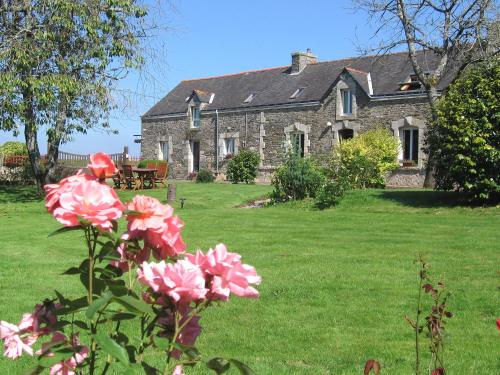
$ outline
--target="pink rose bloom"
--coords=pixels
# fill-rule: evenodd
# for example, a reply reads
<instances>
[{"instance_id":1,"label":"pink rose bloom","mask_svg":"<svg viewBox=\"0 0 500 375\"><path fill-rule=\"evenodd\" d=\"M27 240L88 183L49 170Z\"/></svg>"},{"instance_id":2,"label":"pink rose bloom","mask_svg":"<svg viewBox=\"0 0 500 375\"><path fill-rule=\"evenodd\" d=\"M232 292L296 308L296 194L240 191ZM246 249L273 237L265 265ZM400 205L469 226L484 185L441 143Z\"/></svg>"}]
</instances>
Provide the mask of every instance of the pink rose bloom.
<instances>
[{"instance_id":1,"label":"pink rose bloom","mask_svg":"<svg viewBox=\"0 0 500 375\"><path fill-rule=\"evenodd\" d=\"M135 265L139 265L149 260L150 254L150 249L147 248L130 250L128 247L127 243L121 243L119 247L116 250L120 256L120 260L111 261L111 265L115 267L119 268L124 272L130 271ZM129 240L129 236L126 232L122 237L123 240Z\"/></svg>"},{"instance_id":2,"label":"pink rose bloom","mask_svg":"<svg viewBox=\"0 0 500 375\"><path fill-rule=\"evenodd\" d=\"M61 194L59 199L60 207L56 208L53 213L55 218L62 224L69 227L80 225L79 218L90 221L92 225L102 230L111 230L113 226L113 222L122 216L122 212L125 208L112 188L96 181L83 181L75 186L72 191Z\"/></svg>"},{"instance_id":3,"label":"pink rose bloom","mask_svg":"<svg viewBox=\"0 0 500 375\"><path fill-rule=\"evenodd\" d=\"M127 215L129 235L131 239L143 239L147 247L151 248L156 259L163 260L169 257L174 257L185 252L186 246L181 237L181 230L184 224L178 217L173 215L173 209L168 205L162 205L157 199L144 196L136 196L131 203L128 204L128 210L136 211Z\"/></svg>"},{"instance_id":4,"label":"pink rose bloom","mask_svg":"<svg viewBox=\"0 0 500 375\"><path fill-rule=\"evenodd\" d=\"M146 231L148 230L162 233L164 228L166 219L171 217L173 213L173 208L168 205L162 205L159 200L148 196L136 195L131 202L127 205L127 209L135 212L127 214L128 226L128 231Z\"/></svg>"},{"instance_id":5,"label":"pink rose bloom","mask_svg":"<svg viewBox=\"0 0 500 375\"><path fill-rule=\"evenodd\" d=\"M118 173L118 170L115 165L111 158L105 153L100 152L90 156L90 164L87 165L87 167L92 173L96 178L103 180L106 178L109 178Z\"/></svg>"},{"instance_id":6,"label":"pink rose bloom","mask_svg":"<svg viewBox=\"0 0 500 375\"><path fill-rule=\"evenodd\" d=\"M36 342L36 337L28 333L30 332L23 332L23 329L13 324L4 321L0 321L0 337L4 342L4 356L13 359L20 357L24 351L31 356L33 355L32 345ZM29 328L29 314L24 314L26 315L21 322L22 326Z\"/></svg>"},{"instance_id":7,"label":"pink rose bloom","mask_svg":"<svg viewBox=\"0 0 500 375\"><path fill-rule=\"evenodd\" d=\"M50 368L50 375L74 375L75 371L79 364L83 363L88 356L89 351L86 346L81 346L77 335L73 335L71 342L71 346L76 352L69 358L63 361L57 363ZM66 338L61 332L55 332L51 342L52 344L56 343L65 342ZM46 348L41 350L47 350ZM51 354L47 355L51 357Z\"/></svg>"},{"instance_id":8,"label":"pink rose bloom","mask_svg":"<svg viewBox=\"0 0 500 375\"><path fill-rule=\"evenodd\" d=\"M145 243L153 250L153 254L157 260L162 260L168 257L174 257L184 253L187 246L181 237L181 230L183 226L183 222L177 216L173 216L165 220L165 226L162 233L151 231L146 232Z\"/></svg>"},{"instance_id":9,"label":"pink rose bloom","mask_svg":"<svg viewBox=\"0 0 500 375\"><path fill-rule=\"evenodd\" d=\"M94 177L82 172L82 170L79 170L76 175L70 176L61 180L59 184L48 184L43 187L46 192L45 203L47 210L51 213L60 206L59 201L61 194L72 191L74 187L81 183L85 181L89 181L94 179Z\"/></svg>"},{"instance_id":10,"label":"pink rose bloom","mask_svg":"<svg viewBox=\"0 0 500 375\"><path fill-rule=\"evenodd\" d=\"M186 303L203 299L208 291L205 287L205 280L202 272L199 267L186 260L180 260L173 264L169 263L167 264L163 261L156 263L150 263L144 262L138 272L138 278L139 282L151 288L154 292L166 295L172 299L174 303Z\"/></svg>"},{"instance_id":11,"label":"pink rose bloom","mask_svg":"<svg viewBox=\"0 0 500 375\"><path fill-rule=\"evenodd\" d=\"M174 375L185 375L184 371L183 370L183 366L181 365L177 365L175 368L173 373L171 374Z\"/></svg>"},{"instance_id":12,"label":"pink rose bloom","mask_svg":"<svg viewBox=\"0 0 500 375\"><path fill-rule=\"evenodd\" d=\"M208 283L210 288L209 297L210 299L226 301L231 293L241 297L254 298L259 298L259 292L250 285L254 284L258 285L261 281L261 277L257 275L255 268L251 266L241 263L241 256L236 253L232 253L228 252L224 244L218 244L214 250L210 249L205 256L199 249L195 254L186 254L186 258L194 264L196 264L208 275L207 280L212 280Z\"/></svg>"}]
</instances>

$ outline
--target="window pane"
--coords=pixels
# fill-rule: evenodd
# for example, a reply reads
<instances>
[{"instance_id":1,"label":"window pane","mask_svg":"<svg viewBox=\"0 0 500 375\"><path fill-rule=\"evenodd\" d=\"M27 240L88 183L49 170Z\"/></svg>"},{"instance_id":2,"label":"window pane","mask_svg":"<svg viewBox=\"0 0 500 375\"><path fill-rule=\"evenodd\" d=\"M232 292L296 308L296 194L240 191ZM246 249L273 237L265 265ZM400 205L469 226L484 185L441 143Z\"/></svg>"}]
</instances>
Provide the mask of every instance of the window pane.
<instances>
[{"instance_id":1,"label":"window pane","mask_svg":"<svg viewBox=\"0 0 500 375\"><path fill-rule=\"evenodd\" d=\"M418 130L412 130L413 134L413 136L412 143L413 141L412 148L412 155L411 159L416 162L418 161Z\"/></svg>"},{"instance_id":2,"label":"window pane","mask_svg":"<svg viewBox=\"0 0 500 375\"><path fill-rule=\"evenodd\" d=\"M403 131L404 137L404 146L403 144L404 152L404 160L410 160L411 158L410 154L411 136L410 130L405 130Z\"/></svg>"}]
</instances>

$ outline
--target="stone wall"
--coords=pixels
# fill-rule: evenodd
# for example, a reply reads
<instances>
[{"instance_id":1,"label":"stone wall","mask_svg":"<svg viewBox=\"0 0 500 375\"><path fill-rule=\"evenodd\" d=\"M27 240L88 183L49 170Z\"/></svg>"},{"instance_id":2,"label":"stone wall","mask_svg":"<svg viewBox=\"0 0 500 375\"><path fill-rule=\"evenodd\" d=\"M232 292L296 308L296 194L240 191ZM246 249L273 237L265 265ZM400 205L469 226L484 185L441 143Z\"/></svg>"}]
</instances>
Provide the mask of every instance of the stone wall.
<instances>
[{"instance_id":1,"label":"stone wall","mask_svg":"<svg viewBox=\"0 0 500 375\"><path fill-rule=\"evenodd\" d=\"M159 141L169 141L172 147L170 151L170 169L172 178L186 178L189 173L190 155L190 141L200 141L200 168L217 169L216 154L219 150L219 172L224 173L227 163L223 151L225 137L235 138L236 149L245 147L261 154L261 173L260 180L268 180L273 170L280 165L287 150L290 146L290 135L296 132L305 134L305 153L316 157L327 156L334 145L338 142L339 129L354 129L354 135L381 124L397 134L396 126L424 124L430 113L425 97L383 100L371 100L353 80L344 76L332 89L328 97L320 105L289 108L278 108L262 110L245 109L245 111L218 111L218 140L216 132L217 115L213 112L202 111L200 129L190 129L191 123L188 113L174 117L142 119L142 157L147 158L158 158ZM421 186L420 176L425 160L425 154L420 150L418 171L410 173L406 171L397 172L388 180L396 185L413 186ZM340 88L350 87L353 91L355 96L353 115L342 116L338 109L340 102L338 98ZM424 136L420 135L419 145L422 149Z\"/></svg>"}]
</instances>

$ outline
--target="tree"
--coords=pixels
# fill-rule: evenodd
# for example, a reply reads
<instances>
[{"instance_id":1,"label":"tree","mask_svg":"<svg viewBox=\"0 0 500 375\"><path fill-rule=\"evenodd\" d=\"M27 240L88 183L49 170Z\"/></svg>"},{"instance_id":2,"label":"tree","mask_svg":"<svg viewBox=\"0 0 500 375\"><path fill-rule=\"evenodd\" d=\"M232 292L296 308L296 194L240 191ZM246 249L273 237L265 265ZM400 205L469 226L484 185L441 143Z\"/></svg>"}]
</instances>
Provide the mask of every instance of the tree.
<instances>
[{"instance_id":1,"label":"tree","mask_svg":"<svg viewBox=\"0 0 500 375\"><path fill-rule=\"evenodd\" d=\"M436 130L429 139L430 146L436 156L435 165L435 175L437 188L445 190L458 190L467 193L471 199L485 201L485 200L498 201L500 196L500 60L496 59L465 72L455 83L450 86L445 96L437 106L438 118L435 124Z\"/></svg>"},{"instance_id":2,"label":"tree","mask_svg":"<svg viewBox=\"0 0 500 375\"><path fill-rule=\"evenodd\" d=\"M30 162L39 188L54 178L60 144L76 132L85 133L88 129L100 126L109 129L106 118L113 105L110 93L114 82L122 77L132 68L139 67L142 62L140 40L148 33L144 26L146 8L135 0L0 0L0 129L17 133L23 127ZM40 130L45 130L48 137L48 154L46 162L42 164L37 135Z\"/></svg>"},{"instance_id":3,"label":"tree","mask_svg":"<svg viewBox=\"0 0 500 375\"><path fill-rule=\"evenodd\" d=\"M375 49L380 53L384 53L405 44L414 71L425 90L431 110L433 123L437 118L437 102L440 95L438 91L438 85L446 73L452 80L471 64L485 59L489 56L498 54L499 50L497 45L490 44L488 49L487 34L495 13L494 5L491 0L353 0L356 5L368 12L371 20L376 22L378 26L376 32L377 36L383 34L381 44ZM433 72L427 72L416 56L419 49L430 50L438 56L438 63ZM426 174L425 185L429 187L434 158L431 150L428 150L428 160ZM434 131L430 125L428 133Z\"/></svg>"}]
</instances>

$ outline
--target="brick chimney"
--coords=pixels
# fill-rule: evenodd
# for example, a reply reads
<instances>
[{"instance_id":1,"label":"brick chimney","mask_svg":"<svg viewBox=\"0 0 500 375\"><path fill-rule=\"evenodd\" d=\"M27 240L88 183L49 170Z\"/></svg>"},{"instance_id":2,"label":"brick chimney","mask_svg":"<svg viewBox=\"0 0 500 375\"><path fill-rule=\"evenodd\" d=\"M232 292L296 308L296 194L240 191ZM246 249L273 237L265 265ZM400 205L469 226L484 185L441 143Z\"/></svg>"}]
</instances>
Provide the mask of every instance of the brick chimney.
<instances>
[{"instance_id":1,"label":"brick chimney","mask_svg":"<svg viewBox=\"0 0 500 375\"><path fill-rule=\"evenodd\" d=\"M290 74L297 74L301 72L308 64L313 64L317 63L317 56L313 55L309 48L306 52L294 52L291 54L292 62Z\"/></svg>"}]
</instances>

